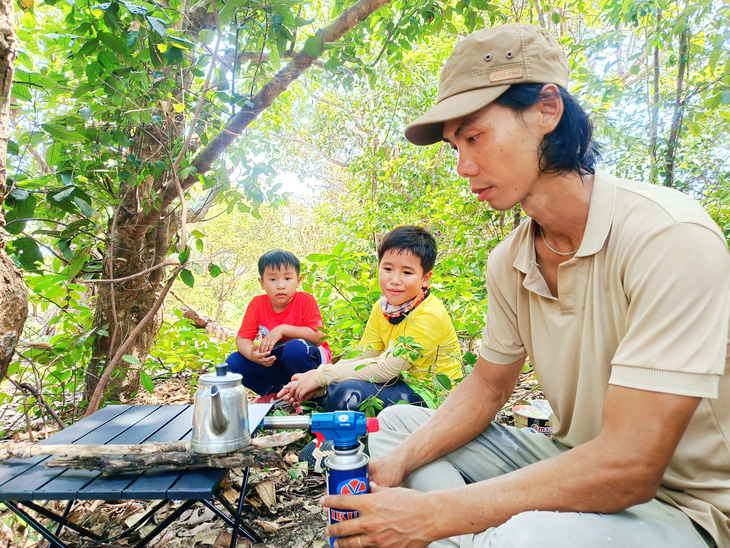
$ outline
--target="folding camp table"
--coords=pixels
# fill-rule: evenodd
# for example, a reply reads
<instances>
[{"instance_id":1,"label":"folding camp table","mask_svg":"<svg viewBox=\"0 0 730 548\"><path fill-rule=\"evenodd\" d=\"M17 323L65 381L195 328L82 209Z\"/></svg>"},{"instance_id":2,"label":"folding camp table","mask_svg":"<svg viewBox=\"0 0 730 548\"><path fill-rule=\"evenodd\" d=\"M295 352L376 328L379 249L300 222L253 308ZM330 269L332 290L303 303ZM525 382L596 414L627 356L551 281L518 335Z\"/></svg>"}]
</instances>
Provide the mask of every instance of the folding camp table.
<instances>
[{"instance_id":1,"label":"folding camp table","mask_svg":"<svg viewBox=\"0 0 730 548\"><path fill-rule=\"evenodd\" d=\"M140 528L169 500L184 502L136 544L135 548L144 546L189 508L200 501L233 528L231 548L235 546L239 532L255 542L261 542L260 538L242 522L241 514L249 470L245 470L243 483L237 508L221 494L221 483L227 473L226 469L194 469L174 471L159 468L141 472L130 472L104 477L99 471L44 467L43 463L50 456L38 456L25 459L9 459L0 464L0 501L43 536L53 548L68 548L59 538L60 531L66 527L91 540L108 543L127 537ZM189 439L192 431L193 405L110 405L46 439L41 444L65 444L72 443L85 445L136 444L147 442L165 442ZM74 503L80 500L152 500L159 501L135 524L114 538L106 539L66 519ZM249 404L249 429L254 432L270 409L272 404ZM53 513L37 501L69 501L62 514ZM28 513L26 508L57 523L55 533L47 529ZM217 507L215 501L224 507L228 514Z\"/></svg>"}]
</instances>

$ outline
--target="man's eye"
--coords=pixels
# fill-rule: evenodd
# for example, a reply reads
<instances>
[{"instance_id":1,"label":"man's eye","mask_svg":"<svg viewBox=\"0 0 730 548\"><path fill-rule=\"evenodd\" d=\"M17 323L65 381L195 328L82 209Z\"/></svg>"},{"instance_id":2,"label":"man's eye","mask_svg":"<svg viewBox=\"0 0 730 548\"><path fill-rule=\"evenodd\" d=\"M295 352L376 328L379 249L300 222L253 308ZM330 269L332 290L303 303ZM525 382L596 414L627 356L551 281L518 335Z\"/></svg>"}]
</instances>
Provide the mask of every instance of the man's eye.
<instances>
[{"instance_id":1,"label":"man's eye","mask_svg":"<svg viewBox=\"0 0 730 548\"><path fill-rule=\"evenodd\" d=\"M478 135L478 134L466 138L466 141L470 143L474 142L477 139Z\"/></svg>"}]
</instances>

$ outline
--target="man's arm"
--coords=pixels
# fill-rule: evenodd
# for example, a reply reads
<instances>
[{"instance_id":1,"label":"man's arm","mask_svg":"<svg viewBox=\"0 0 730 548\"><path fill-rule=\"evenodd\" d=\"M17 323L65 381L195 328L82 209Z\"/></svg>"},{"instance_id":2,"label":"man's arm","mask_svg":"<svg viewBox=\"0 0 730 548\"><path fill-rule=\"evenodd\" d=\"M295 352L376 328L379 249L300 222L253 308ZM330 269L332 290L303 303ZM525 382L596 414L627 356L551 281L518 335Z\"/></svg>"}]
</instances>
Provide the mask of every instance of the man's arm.
<instances>
[{"instance_id":1,"label":"man's arm","mask_svg":"<svg viewBox=\"0 0 730 548\"><path fill-rule=\"evenodd\" d=\"M700 400L695 398L610 385L606 395L602 431L597 438L561 454L499 477L452 490L422 493L401 489L376 489L372 495L353 497L327 497L326 506L359 510L362 516L352 523L343 522L329 529L330 535L350 535L365 532L368 544L382 546L423 546L432 540L459 534L480 532L504 522L512 516L530 510L614 513L651 499L655 496L666 468ZM397 531L393 523L414 523L422 531ZM340 547L357 546L358 539L351 538L339 543ZM425 508L439 508L439 512L421 515ZM424 539L419 543L404 542L404 538Z\"/></svg>"},{"instance_id":2,"label":"man's arm","mask_svg":"<svg viewBox=\"0 0 730 548\"><path fill-rule=\"evenodd\" d=\"M407 475L426 464L462 446L484 431L513 392L516 383L525 361L524 357L511 364L506 365L494 364L479 357L472 372L458 385L427 423L411 434L405 442L384 456L370 460L370 474L373 481L384 486L394 487L400 485Z\"/></svg>"}]
</instances>

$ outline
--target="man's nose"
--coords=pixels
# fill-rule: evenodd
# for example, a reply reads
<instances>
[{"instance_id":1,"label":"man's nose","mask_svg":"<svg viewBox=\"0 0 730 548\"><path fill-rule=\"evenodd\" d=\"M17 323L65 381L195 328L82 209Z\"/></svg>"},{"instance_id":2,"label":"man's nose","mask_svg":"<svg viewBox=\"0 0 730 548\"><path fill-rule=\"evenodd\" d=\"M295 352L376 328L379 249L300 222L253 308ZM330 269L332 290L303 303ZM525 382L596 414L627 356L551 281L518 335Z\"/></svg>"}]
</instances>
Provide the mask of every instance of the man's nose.
<instances>
[{"instance_id":1,"label":"man's nose","mask_svg":"<svg viewBox=\"0 0 730 548\"><path fill-rule=\"evenodd\" d=\"M464 178L468 178L474 176L478 173L478 168L472 159L471 156L459 149L458 155L457 170L458 175Z\"/></svg>"}]
</instances>

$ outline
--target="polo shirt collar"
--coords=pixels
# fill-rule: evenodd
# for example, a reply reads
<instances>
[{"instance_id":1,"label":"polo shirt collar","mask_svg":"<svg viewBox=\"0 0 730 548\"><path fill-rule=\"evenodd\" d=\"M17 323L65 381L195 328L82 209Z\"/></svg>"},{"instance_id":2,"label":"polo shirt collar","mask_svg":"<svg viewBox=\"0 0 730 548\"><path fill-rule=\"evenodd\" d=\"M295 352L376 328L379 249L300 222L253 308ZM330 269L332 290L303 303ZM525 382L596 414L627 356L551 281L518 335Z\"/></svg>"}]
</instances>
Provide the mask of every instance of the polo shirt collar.
<instances>
[{"instance_id":1,"label":"polo shirt collar","mask_svg":"<svg viewBox=\"0 0 730 548\"><path fill-rule=\"evenodd\" d=\"M586 227L581 244L574 258L587 257L595 254L602 249L607 239L613 221L615 206L617 185L615 177L596 168L590 202ZM531 218L526 228L516 257L513 266L526 275L536 259L534 241L536 233L536 222Z\"/></svg>"}]
</instances>

